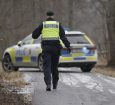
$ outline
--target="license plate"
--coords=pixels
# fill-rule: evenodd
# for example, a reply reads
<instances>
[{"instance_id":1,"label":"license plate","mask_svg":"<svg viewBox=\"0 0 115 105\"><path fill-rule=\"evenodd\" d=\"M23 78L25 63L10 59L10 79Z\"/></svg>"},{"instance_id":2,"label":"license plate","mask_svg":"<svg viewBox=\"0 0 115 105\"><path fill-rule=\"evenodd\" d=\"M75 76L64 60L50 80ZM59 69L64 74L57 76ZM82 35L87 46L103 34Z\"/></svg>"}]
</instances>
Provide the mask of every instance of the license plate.
<instances>
[{"instance_id":1,"label":"license plate","mask_svg":"<svg viewBox=\"0 0 115 105\"><path fill-rule=\"evenodd\" d=\"M74 58L74 60L85 60L87 58L83 57L78 57Z\"/></svg>"}]
</instances>

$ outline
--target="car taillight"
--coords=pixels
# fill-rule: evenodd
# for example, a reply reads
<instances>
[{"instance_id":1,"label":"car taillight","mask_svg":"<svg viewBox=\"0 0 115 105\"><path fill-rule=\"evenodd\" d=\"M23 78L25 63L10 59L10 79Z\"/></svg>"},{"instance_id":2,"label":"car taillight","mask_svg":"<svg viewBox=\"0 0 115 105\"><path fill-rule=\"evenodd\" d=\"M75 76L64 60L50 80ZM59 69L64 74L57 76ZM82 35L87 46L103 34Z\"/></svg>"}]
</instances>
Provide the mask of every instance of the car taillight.
<instances>
[{"instance_id":1,"label":"car taillight","mask_svg":"<svg viewBox=\"0 0 115 105\"><path fill-rule=\"evenodd\" d=\"M94 47L83 47L82 49L83 53L87 55L91 55L95 53L96 47L97 46L92 46Z\"/></svg>"},{"instance_id":2,"label":"car taillight","mask_svg":"<svg viewBox=\"0 0 115 105\"><path fill-rule=\"evenodd\" d=\"M96 46L92 46L94 47L90 47L87 49L92 50L96 50L97 49Z\"/></svg>"}]
</instances>

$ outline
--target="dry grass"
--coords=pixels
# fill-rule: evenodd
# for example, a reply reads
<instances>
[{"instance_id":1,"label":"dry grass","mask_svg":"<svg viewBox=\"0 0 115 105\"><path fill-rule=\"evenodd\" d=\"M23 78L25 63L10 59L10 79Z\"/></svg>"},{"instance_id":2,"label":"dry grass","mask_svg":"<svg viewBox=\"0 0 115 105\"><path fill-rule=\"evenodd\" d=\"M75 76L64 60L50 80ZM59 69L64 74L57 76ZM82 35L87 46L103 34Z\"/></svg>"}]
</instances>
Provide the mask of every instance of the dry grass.
<instances>
[{"instance_id":1,"label":"dry grass","mask_svg":"<svg viewBox=\"0 0 115 105\"><path fill-rule=\"evenodd\" d=\"M106 75L110 76L115 77L115 68L113 67L109 67L105 65L107 65L107 61L106 58L103 58L101 57L98 62L96 66L92 71L92 72L96 72Z\"/></svg>"},{"instance_id":2,"label":"dry grass","mask_svg":"<svg viewBox=\"0 0 115 105\"><path fill-rule=\"evenodd\" d=\"M28 83L25 83L22 76L23 76L23 74L19 72L4 72L0 66L0 82L3 83L7 83L7 84L19 87L22 87L26 85Z\"/></svg>"},{"instance_id":3,"label":"dry grass","mask_svg":"<svg viewBox=\"0 0 115 105\"><path fill-rule=\"evenodd\" d=\"M106 75L110 76L115 77L115 68L111 67L108 67L105 66L101 67L95 67L92 72L96 72Z\"/></svg>"}]
</instances>

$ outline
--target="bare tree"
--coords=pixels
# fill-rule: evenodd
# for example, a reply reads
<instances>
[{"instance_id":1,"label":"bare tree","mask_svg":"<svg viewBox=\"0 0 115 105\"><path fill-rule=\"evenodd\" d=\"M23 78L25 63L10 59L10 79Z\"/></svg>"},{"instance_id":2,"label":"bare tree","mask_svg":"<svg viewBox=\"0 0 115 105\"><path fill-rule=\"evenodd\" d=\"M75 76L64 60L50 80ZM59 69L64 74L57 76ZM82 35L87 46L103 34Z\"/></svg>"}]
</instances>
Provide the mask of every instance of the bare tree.
<instances>
[{"instance_id":1,"label":"bare tree","mask_svg":"<svg viewBox=\"0 0 115 105\"><path fill-rule=\"evenodd\" d=\"M109 36L110 48L109 52L110 54L108 65L113 66L115 66L115 8L114 10L115 5L115 1L113 0L109 0L108 5L107 18L108 32Z\"/></svg>"},{"instance_id":2,"label":"bare tree","mask_svg":"<svg viewBox=\"0 0 115 105\"><path fill-rule=\"evenodd\" d=\"M69 22L68 20L69 26L70 28L74 28L72 27L73 15L73 2L74 4L73 0L69 0L68 2L69 8Z\"/></svg>"}]
</instances>

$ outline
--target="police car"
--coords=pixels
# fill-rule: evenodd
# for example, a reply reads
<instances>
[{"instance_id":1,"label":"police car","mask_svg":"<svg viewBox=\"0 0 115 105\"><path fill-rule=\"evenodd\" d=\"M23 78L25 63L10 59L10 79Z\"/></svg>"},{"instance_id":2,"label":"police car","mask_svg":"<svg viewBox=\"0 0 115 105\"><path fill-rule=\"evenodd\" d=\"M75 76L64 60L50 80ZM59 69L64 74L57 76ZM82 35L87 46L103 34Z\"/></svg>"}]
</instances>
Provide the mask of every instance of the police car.
<instances>
[{"instance_id":1,"label":"police car","mask_svg":"<svg viewBox=\"0 0 115 105\"><path fill-rule=\"evenodd\" d=\"M61 42L63 49L61 50L61 54L59 64L59 66L64 67L80 67L83 72L90 72L94 66L97 62L97 50L95 45L89 38L85 33L77 31L65 31L66 35L71 44L71 49L72 49L71 53L68 53L67 49L65 48L63 43ZM15 45L6 49L3 55L2 65L4 70L7 71L18 71L19 68L24 67L39 68L39 70L42 70L43 65L42 64L43 60L42 59L42 51L40 41L41 43L41 37L40 37L37 39L32 39L32 35L29 35L21 41L18 42L17 45Z\"/></svg>"}]
</instances>

